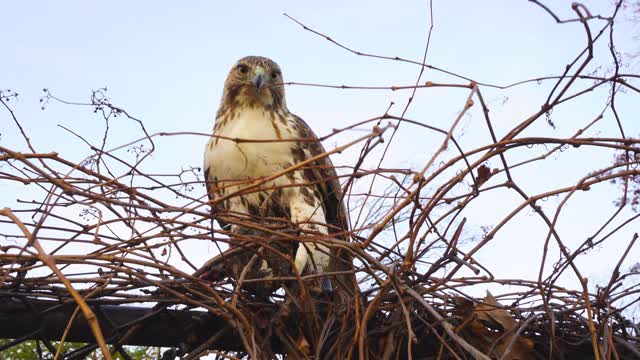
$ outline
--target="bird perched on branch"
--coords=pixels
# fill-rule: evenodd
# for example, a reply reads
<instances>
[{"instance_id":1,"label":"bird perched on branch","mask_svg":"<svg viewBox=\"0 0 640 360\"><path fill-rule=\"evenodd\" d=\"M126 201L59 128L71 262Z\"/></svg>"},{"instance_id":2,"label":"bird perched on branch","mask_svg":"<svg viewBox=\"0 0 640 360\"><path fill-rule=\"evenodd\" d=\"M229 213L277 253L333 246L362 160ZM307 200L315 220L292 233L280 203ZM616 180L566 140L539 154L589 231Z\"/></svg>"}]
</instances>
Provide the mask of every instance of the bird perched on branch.
<instances>
[{"instance_id":1,"label":"bird perched on branch","mask_svg":"<svg viewBox=\"0 0 640 360\"><path fill-rule=\"evenodd\" d=\"M282 73L279 66L271 59L250 55L239 60L228 74L212 135L205 148L204 167L207 189L215 219L223 229L231 231L231 246L252 249L234 259L228 259L233 265L231 271L237 280L245 266L250 265L249 273L256 273L265 277L291 276L294 270L303 275L351 269L351 261L345 250L330 246L326 240L347 238L348 225L337 174L319 139L302 119L289 111L286 105ZM337 284L352 292L355 277L351 276L346 282L337 277L323 277L319 284L316 279L316 290L332 292ZM255 286L268 292L275 290L272 283L264 282Z\"/></svg>"}]
</instances>

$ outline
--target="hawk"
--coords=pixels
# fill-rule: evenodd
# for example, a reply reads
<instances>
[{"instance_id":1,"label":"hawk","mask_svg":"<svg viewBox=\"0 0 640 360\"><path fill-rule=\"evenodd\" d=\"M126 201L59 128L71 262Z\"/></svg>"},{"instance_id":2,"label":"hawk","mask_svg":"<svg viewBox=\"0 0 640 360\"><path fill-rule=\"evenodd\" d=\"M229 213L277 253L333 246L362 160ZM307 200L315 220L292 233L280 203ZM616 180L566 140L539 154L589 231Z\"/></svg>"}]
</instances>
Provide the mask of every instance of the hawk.
<instances>
[{"instance_id":1,"label":"hawk","mask_svg":"<svg viewBox=\"0 0 640 360\"><path fill-rule=\"evenodd\" d=\"M335 170L328 156L320 156L325 150L317 137L304 120L289 111L286 105L282 72L275 62L265 57L249 56L241 59L233 66L226 79L220 106L217 112L212 136L206 145L204 156L204 173L213 216L223 229L230 231L231 247L247 247L249 236L254 236L260 244L268 244L259 251L254 249L250 256L238 257L242 261L231 271L236 277L251 262L258 273L267 276L290 276L294 270L303 275L351 269L351 262L345 251L328 247L312 240L331 237L346 240L348 227L339 181ZM337 277L321 279L320 286L324 291L332 291L338 282L352 293L353 282L347 285ZM290 265L293 259L294 269Z\"/></svg>"}]
</instances>

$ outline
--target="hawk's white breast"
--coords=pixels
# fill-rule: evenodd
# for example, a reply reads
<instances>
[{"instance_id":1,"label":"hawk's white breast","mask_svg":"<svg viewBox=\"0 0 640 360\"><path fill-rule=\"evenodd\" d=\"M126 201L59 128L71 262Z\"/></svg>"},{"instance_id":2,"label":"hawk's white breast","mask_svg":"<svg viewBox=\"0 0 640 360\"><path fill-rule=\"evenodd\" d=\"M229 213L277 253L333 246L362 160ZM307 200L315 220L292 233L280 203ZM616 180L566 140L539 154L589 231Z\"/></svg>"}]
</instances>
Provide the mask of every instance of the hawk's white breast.
<instances>
[{"instance_id":1,"label":"hawk's white breast","mask_svg":"<svg viewBox=\"0 0 640 360\"><path fill-rule=\"evenodd\" d=\"M214 135L230 138L228 139L212 137L208 143L205 152L204 166L210 170L219 180L244 180L248 178L258 178L268 176L291 165L291 150L295 142L289 141L278 141L280 136L283 139L296 139L290 127L285 125L289 120L287 116L282 122L283 116L278 114L272 117L272 112L261 109L243 109L232 118L224 122L224 126L218 127ZM231 139L246 140L270 140L265 142L249 142L235 141Z\"/></svg>"}]
</instances>

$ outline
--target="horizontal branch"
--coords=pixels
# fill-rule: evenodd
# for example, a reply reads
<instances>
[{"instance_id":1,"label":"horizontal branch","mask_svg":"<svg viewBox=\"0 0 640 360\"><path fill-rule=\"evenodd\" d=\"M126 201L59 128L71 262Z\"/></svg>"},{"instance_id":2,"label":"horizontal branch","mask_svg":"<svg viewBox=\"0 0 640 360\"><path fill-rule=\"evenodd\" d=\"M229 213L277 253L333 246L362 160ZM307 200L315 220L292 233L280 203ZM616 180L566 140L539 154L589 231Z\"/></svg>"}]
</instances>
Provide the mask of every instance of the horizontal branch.
<instances>
[{"instance_id":1,"label":"horizontal branch","mask_svg":"<svg viewBox=\"0 0 640 360\"><path fill-rule=\"evenodd\" d=\"M204 311L159 309L118 305L96 305L88 302L98 319L107 343L113 344L145 346L178 347L187 350L202 343L219 331L227 327L227 321ZM71 319L76 306L72 303L62 304L54 301L30 300L1 297L0 302L0 338L11 339L23 339L60 340L68 323ZM78 314L66 337L66 342L95 343L89 324L82 315ZM242 345L239 338L230 329L210 344L209 349L242 350ZM139 328L124 339L123 338L132 324L138 324Z\"/></svg>"}]
</instances>

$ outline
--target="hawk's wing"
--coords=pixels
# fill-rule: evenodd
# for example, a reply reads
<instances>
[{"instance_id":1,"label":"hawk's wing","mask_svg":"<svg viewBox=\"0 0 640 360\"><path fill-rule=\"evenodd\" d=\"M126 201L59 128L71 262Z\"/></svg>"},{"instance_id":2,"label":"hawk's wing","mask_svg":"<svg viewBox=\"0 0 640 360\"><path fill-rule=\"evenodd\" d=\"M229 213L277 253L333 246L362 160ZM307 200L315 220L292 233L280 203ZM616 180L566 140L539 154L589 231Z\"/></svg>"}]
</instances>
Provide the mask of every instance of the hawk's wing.
<instances>
[{"instance_id":1,"label":"hawk's wing","mask_svg":"<svg viewBox=\"0 0 640 360\"><path fill-rule=\"evenodd\" d=\"M326 156L305 167L304 173L305 177L308 182L317 184L317 189L322 201L327 225L329 225L329 232L332 233L348 230L349 226L342 197L342 191L337 173L329 157L330 156ZM299 126L298 130L302 138L314 139L318 138L304 120L298 116L292 114ZM302 146L307 148L311 157L327 152L319 140L312 142L301 142Z\"/></svg>"},{"instance_id":2,"label":"hawk's wing","mask_svg":"<svg viewBox=\"0 0 640 360\"><path fill-rule=\"evenodd\" d=\"M214 199L213 188L216 184L215 180L211 179L210 176L211 170L206 161L205 162L204 173L204 177L208 198L210 201ZM211 230L213 230L213 222L215 219L223 230L230 230L230 225L219 218L215 216L216 210L217 207L213 204L211 204L212 217L211 218ZM206 152L205 154L205 160L206 158Z\"/></svg>"},{"instance_id":3,"label":"hawk's wing","mask_svg":"<svg viewBox=\"0 0 640 360\"><path fill-rule=\"evenodd\" d=\"M317 184L317 189L321 198L329 233L345 232L339 238L348 242L349 238L348 232L349 228L348 219L342 196L342 191L337 173L329 157L325 156L309 165L304 171L304 175L307 182ZM329 271L354 271L351 253L341 248L333 248L329 251L332 254ZM353 296L359 292L355 273L336 276L338 287ZM314 156L327 152L319 141L301 142L302 146L306 148L310 156ZM301 137L318 139L304 120L294 114Z\"/></svg>"}]
</instances>

